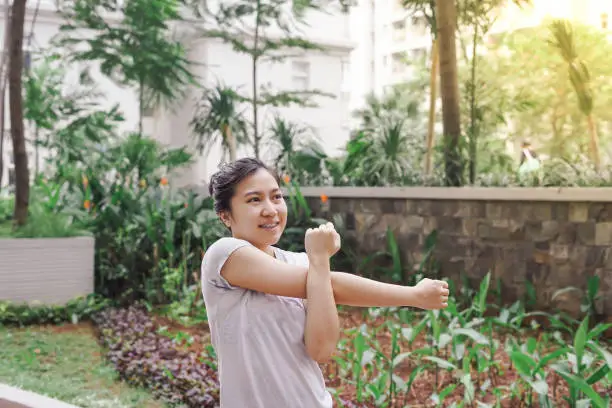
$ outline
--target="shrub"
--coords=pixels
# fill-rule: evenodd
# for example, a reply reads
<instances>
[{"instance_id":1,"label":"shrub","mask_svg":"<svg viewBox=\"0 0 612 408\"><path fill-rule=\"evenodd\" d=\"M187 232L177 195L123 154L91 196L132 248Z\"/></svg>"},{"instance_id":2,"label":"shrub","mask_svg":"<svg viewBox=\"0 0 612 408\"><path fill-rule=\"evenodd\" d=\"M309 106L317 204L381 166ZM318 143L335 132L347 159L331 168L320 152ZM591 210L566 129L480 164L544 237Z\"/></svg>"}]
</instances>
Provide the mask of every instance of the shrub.
<instances>
[{"instance_id":1,"label":"shrub","mask_svg":"<svg viewBox=\"0 0 612 408\"><path fill-rule=\"evenodd\" d=\"M92 315L101 311L111 305L110 301L95 295L77 298L70 301L65 305L58 306L50 305L36 305L21 304L10 302L0 302L0 324L10 326L24 326L36 324L57 324L67 322L77 323L78 321L91 319Z\"/></svg>"},{"instance_id":2,"label":"shrub","mask_svg":"<svg viewBox=\"0 0 612 408\"><path fill-rule=\"evenodd\" d=\"M216 371L207 363L208 357L202 353L191 351L187 352L178 348L169 337L159 334L157 324L149 317L145 308L136 305L123 309L108 309L94 316L94 321L98 329L101 342L108 350L108 358L123 379L128 383L150 389L157 398L162 399L173 405L202 408L218 406L219 396L219 388Z\"/></svg>"}]
</instances>

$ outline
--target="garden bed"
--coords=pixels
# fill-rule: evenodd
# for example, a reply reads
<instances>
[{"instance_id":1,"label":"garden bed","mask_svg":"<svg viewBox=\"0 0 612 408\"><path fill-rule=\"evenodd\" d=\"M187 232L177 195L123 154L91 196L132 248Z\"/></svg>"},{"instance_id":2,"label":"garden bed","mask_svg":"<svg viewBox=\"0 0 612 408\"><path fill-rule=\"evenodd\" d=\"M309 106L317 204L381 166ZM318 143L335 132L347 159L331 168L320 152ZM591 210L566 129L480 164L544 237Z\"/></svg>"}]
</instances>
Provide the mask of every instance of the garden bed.
<instances>
[{"instance_id":1,"label":"garden bed","mask_svg":"<svg viewBox=\"0 0 612 408\"><path fill-rule=\"evenodd\" d=\"M540 358L563 347L560 334L539 329L518 331L471 331L467 328L456 332L456 337L466 333L476 341L465 339L459 342L468 357L473 350L479 351L467 366L472 368L468 376L449 355L448 345L432 347L432 340L427 329L417 333L427 315L407 312L412 321L401 323L398 313L375 315L363 309L341 309L341 320L344 331L335 360L322 366L328 387L336 391L338 407L373 407L388 406L435 407L436 397L443 407L453 406L452 403L473 399L476 407L476 400L494 406L498 395L502 407L538 406L538 397L516 367L518 362ZM150 315L143 309L132 308L128 310L110 312L98 318L99 328L104 343L110 346L109 357L127 381L152 388L158 397L192 406L213 406L219 396L214 353L209 341L209 332L206 324L187 326L165 317ZM543 367L548 394L555 406L563 406L569 393L568 382L552 368L552 364L566 355L562 353ZM608 371L592 386L600 397L612 396L612 377ZM604 360L595 358L597 362L583 368L583 375L588 377L605 365ZM388 358L393 355L396 361L393 386L386 375ZM495 346L493 354L484 358L491 351L482 345L488 335ZM516 358L517 350L524 350L526 357ZM534 379L535 388L544 386ZM391 330L392 322L400 324ZM514 342L518 348L511 352ZM568 339L568 345L572 346L572 340Z\"/></svg>"}]
</instances>

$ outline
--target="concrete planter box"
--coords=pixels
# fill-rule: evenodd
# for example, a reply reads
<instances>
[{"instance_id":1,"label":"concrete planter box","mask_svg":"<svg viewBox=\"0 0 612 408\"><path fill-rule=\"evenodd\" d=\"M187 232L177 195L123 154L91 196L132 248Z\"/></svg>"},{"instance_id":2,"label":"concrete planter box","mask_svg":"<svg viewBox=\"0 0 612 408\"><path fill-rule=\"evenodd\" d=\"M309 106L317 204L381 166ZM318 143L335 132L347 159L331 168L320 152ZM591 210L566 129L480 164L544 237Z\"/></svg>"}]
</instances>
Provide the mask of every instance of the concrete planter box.
<instances>
[{"instance_id":1,"label":"concrete planter box","mask_svg":"<svg viewBox=\"0 0 612 408\"><path fill-rule=\"evenodd\" d=\"M69 238L18 238L0 239L0 301L7 301L19 303L35 303L61 305L77 297L88 295L94 291L94 253L95 241L93 237L71 237Z\"/></svg>"}]
</instances>

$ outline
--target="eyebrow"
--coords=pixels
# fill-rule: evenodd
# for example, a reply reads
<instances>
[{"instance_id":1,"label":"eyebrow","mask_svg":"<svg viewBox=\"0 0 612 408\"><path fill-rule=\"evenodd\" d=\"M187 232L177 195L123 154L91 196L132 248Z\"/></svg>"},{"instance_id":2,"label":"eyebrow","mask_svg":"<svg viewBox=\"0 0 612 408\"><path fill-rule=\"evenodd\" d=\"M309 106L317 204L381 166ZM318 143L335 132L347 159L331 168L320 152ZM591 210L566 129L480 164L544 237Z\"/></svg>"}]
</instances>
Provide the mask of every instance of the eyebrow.
<instances>
[{"instance_id":1,"label":"eyebrow","mask_svg":"<svg viewBox=\"0 0 612 408\"><path fill-rule=\"evenodd\" d=\"M244 197L246 197L252 195L259 195L264 194L260 191L252 190L251 191L247 191L244 195ZM272 193L279 192L282 191L278 188L275 188L270 191Z\"/></svg>"}]
</instances>

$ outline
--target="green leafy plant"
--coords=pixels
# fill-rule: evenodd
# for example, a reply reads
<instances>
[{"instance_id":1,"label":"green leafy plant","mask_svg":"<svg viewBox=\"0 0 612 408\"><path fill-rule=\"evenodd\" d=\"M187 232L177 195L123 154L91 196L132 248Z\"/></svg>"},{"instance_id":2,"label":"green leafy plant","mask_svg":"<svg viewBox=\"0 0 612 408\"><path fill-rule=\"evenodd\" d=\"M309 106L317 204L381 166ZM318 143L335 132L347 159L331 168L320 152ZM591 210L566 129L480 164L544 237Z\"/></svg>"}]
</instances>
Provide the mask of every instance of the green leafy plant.
<instances>
[{"instance_id":1,"label":"green leafy plant","mask_svg":"<svg viewBox=\"0 0 612 408\"><path fill-rule=\"evenodd\" d=\"M45 324L76 323L83 320L87 320L91 319L93 315L112 305L112 301L94 294L88 296L76 298L71 300L64 305L58 306L35 304L23 304L8 302L0 302L0 325L15 326L43 325Z\"/></svg>"}]
</instances>

